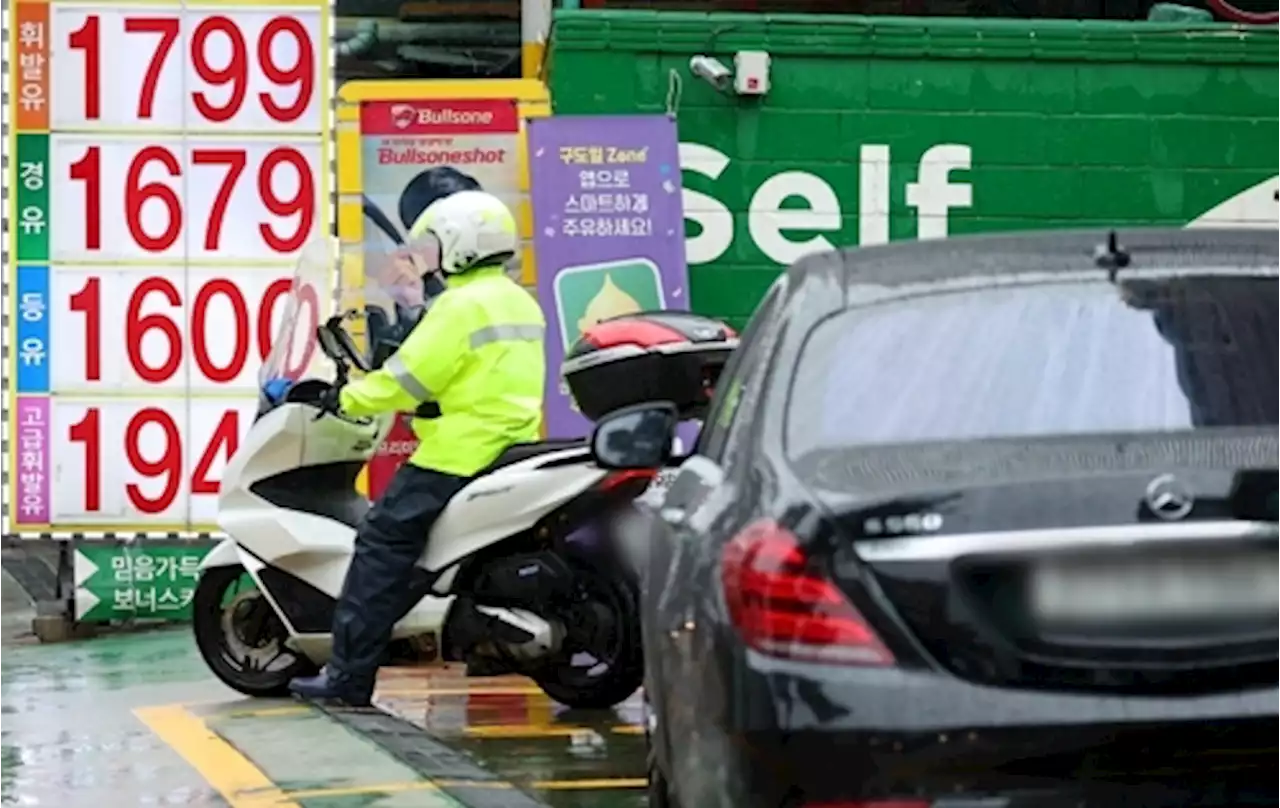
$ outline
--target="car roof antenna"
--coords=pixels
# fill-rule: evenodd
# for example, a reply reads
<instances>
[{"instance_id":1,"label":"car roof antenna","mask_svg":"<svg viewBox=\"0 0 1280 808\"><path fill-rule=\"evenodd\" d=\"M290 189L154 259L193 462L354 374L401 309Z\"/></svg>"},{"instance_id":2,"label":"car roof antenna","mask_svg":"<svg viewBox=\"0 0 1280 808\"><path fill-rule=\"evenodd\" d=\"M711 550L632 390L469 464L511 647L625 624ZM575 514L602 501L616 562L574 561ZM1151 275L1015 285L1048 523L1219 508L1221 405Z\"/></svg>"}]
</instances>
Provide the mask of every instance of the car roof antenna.
<instances>
[{"instance_id":1,"label":"car roof antenna","mask_svg":"<svg viewBox=\"0 0 1280 808\"><path fill-rule=\"evenodd\" d=\"M1095 265L1109 271L1109 281L1114 283L1119 270L1128 266L1131 261L1131 256L1124 248L1119 245L1116 231L1112 230L1108 234L1106 244L1098 245L1095 251Z\"/></svg>"}]
</instances>

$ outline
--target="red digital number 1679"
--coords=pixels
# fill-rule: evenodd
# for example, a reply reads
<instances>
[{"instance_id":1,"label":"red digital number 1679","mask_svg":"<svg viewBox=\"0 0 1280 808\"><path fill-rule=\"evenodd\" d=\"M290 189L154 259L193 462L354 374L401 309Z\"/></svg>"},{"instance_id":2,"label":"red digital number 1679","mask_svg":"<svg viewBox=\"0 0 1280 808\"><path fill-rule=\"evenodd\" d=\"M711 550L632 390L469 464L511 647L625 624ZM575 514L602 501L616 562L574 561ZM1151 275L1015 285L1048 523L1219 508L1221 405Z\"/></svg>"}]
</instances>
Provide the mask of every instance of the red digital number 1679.
<instances>
[{"instance_id":1,"label":"red digital number 1679","mask_svg":"<svg viewBox=\"0 0 1280 808\"><path fill-rule=\"evenodd\" d=\"M201 20L190 36L190 62L197 76L208 85L219 87L231 86L227 99L222 105L215 104L203 91L192 91L192 100L199 113L209 122L220 123L231 119L243 108L249 85L249 47L237 22L227 16L215 15ZM297 87L293 102L282 104L269 92L258 92L258 99L268 117L277 122L286 123L299 119L309 107L315 90L315 49L305 26L293 16L277 16L268 21L255 43L256 61L262 73L269 82L280 88ZM181 22L177 17L130 16L124 19L124 32L154 39L155 47L144 77L138 102L137 116L141 121L152 118L155 97L161 74L180 32ZM99 15L90 14L80 28L69 35L70 47L84 52L84 115L87 120L98 120L101 109L101 24ZM209 40L216 35L223 37L229 42L230 58L224 68L210 65L207 53ZM298 57L293 64L278 65L273 55L273 44L280 35L293 38Z\"/></svg>"},{"instance_id":2,"label":"red digital number 1679","mask_svg":"<svg viewBox=\"0 0 1280 808\"><path fill-rule=\"evenodd\" d=\"M303 154L290 146L279 146L267 153L256 173L255 181L258 199L267 212L279 218L298 216L295 229L280 234L270 222L259 222L258 229L266 245L277 253L290 253L300 248L310 234L316 211L316 189L310 166ZM176 243L182 231L183 211L179 194L160 180L142 184L143 171L152 163L159 163L171 177L179 177L184 172L177 156L165 146L153 145L144 148L136 154L128 167L123 201L126 224L134 242L148 252L164 252ZM191 153L192 166L222 168L223 174L205 227L204 248L212 252L220 248L222 224L237 183L246 166L246 149L194 149ZM85 190L85 250L101 250L102 184L101 146L88 146L83 157L69 166L70 179L83 182ZM143 227L142 209L146 201L159 200L166 210L166 227L158 233L147 232ZM297 192L288 198L280 198L274 190L276 173L282 169L297 175Z\"/></svg>"}]
</instances>

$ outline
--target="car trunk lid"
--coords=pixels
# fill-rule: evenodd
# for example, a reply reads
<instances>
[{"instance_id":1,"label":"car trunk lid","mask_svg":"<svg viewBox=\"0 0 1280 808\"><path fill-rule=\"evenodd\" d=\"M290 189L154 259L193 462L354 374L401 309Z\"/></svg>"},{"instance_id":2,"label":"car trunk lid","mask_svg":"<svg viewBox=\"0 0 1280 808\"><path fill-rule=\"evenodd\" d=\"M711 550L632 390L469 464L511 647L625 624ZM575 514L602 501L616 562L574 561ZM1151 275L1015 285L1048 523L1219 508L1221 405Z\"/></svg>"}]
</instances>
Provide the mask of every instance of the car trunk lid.
<instances>
[{"instance_id":1,"label":"car trunk lid","mask_svg":"<svg viewBox=\"0 0 1280 808\"><path fill-rule=\"evenodd\" d=\"M914 637L938 663L964 678L985 684L1134 692L1202 691L1276 681L1278 547L1275 467L1228 471L1193 467L1168 471L1149 469L1075 477L974 482L902 497L851 497L845 492L814 490L836 521L840 537L832 570L845 592L867 587L878 591Z\"/></svg>"}]
</instances>

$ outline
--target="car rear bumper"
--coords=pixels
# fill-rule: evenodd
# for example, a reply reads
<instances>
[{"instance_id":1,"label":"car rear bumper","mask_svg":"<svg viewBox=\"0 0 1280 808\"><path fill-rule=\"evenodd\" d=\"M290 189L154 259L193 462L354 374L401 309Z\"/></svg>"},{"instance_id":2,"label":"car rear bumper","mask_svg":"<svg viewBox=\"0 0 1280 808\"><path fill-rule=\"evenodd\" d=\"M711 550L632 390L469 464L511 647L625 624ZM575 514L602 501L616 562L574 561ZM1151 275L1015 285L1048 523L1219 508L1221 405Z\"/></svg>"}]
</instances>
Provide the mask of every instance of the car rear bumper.
<instances>
[{"instance_id":1,"label":"car rear bumper","mask_svg":"<svg viewBox=\"0 0 1280 808\"><path fill-rule=\"evenodd\" d=\"M789 662L746 651L741 702L753 708L740 714L735 723L745 730L773 728L934 733L980 728L1067 727L1080 725L1202 722L1222 718L1269 717L1274 721L1280 713L1280 685L1216 695L1145 697L1007 689L971 684L949 674Z\"/></svg>"},{"instance_id":2,"label":"car rear bumper","mask_svg":"<svg viewBox=\"0 0 1280 808\"><path fill-rule=\"evenodd\" d=\"M800 788L809 803L838 798L948 798L936 807L1017 808L1025 804L1045 808L1057 805L1234 805L1275 804L1278 695L1276 687L1227 695L1145 698L1005 690L967 684L948 675L788 663L750 653L736 702L741 708L728 727L741 769L755 779L751 791L772 800L790 788ZM982 797L994 802L964 802Z\"/></svg>"}]
</instances>

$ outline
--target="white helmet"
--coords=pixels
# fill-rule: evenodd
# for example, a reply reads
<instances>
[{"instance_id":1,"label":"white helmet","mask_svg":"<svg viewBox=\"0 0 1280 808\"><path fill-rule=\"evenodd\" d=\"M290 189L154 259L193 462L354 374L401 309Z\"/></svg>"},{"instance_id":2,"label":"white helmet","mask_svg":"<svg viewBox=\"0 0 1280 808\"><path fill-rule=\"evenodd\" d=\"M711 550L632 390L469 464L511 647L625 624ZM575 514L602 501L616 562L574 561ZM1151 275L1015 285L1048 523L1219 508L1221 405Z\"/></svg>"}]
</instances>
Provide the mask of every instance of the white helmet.
<instances>
[{"instance_id":1,"label":"white helmet","mask_svg":"<svg viewBox=\"0 0 1280 808\"><path fill-rule=\"evenodd\" d=\"M465 189L435 201L420 214L410 231L409 239L414 251L423 259L427 273L439 270L447 274L458 274L477 267L503 265L514 257L518 248L518 236L515 218L503 202L490 193Z\"/></svg>"}]
</instances>

